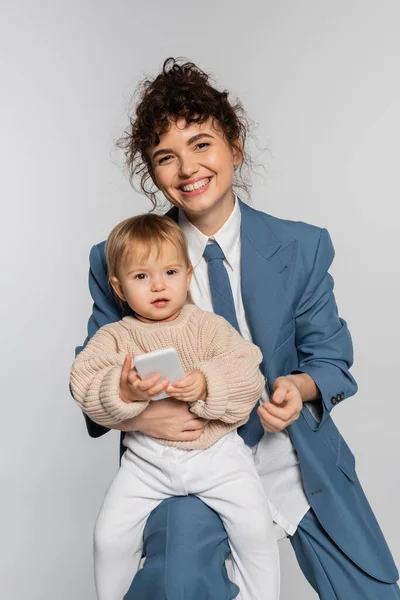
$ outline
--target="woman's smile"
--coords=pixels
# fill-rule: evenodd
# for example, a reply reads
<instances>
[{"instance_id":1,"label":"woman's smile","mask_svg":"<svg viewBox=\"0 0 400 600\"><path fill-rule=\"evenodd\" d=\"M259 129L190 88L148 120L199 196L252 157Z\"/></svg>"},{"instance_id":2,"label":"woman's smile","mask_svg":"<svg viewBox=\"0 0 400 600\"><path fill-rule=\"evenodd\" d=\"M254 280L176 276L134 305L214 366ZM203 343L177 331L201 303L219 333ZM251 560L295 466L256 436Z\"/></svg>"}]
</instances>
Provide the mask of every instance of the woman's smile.
<instances>
[{"instance_id":1,"label":"woman's smile","mask_svg":"<svg viewBox=\"0 0 400 600\"><path fill-rule=\"evenodd\" d=\"M199 195L203 193L208 190L212 177L207 177L205 178L198 178L194 179L179 186L180 191L187 197L191 197Z\"/></svg>"},{"instance_id":2,"label":"woman's smile","mask_svg":"<svg viewBox=\"0 0 400 600\"><path fill-rule=\"evenodd\" d=\"M159 189L170 202L184 210L189 220L205 233L211 234L224 223L233 209L234 204L233 181L234 168L241 163L241 154L228 143L220 126L210 118L202 123L187 123L182 117L171 121L170 127L160 138L159 144L149 150L153 165L154 181Z\"/></svg>"}]
</instances>

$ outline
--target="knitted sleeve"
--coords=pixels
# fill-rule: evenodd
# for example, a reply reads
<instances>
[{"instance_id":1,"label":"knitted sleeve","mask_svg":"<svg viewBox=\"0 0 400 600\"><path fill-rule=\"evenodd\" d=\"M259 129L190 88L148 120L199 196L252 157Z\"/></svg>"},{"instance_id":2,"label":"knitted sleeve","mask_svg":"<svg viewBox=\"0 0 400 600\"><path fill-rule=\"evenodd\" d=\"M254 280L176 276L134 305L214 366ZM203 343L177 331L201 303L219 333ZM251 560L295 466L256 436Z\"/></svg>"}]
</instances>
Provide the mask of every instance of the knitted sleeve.
<instances>
[{"instance_id":1,"label":"knitted sleeve","mask_svg":"<svg viewBox=\"0 0 400 600\"><path fill-rule=\"evenodd\" d=\"M202 359L193 368L202 372L207 380L207 397L205 402L195 402L190 410L199 416L209 419L218 420L231 424L242 422L248 418L252 409L260 397L265 384L264 378L259 368L262 358L261 352L257 346L243 339L239 333L224 319L211 313L205 313L205 318L200 328L199 343L199 355Z\"/></svg>"},{"instance_id":2,"label":"knitted sleeve","mask_svg":"<svg viewBox=\"0 0 400 600\"><path fill-rule=\"evenodd\" d=\"M74 398L82 410L95 422L103 425L113 425L134 417L141 413L148 405L148 401L127 403L120 398L120 381L122 366L126 355L129 351L128 344L117 332L118 325L113 324L101 328L93 337L79 354L72 365L70 380L72 393Z\"/></svg>"}]
</instances>

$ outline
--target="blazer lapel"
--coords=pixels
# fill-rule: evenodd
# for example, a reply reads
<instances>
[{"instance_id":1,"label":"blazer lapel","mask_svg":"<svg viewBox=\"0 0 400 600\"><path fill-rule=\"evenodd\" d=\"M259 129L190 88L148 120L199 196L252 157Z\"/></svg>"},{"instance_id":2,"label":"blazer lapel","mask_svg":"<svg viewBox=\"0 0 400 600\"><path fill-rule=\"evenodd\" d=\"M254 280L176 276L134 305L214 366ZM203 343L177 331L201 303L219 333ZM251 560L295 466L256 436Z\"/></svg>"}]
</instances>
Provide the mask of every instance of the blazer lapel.
<instances>
[{"instance_id":1,"label":"blazer lapel","mask_svg":"<svg viewBox=\"0 0 400 600\"><path fill-rule=\"evenodd\" d=\"M241 217L241 289L244 308L254 343L260 347L263 355L262 370L266 375L267 366L274 350L277 338L285 312L287 302L286 291L298 244L295 240L285 247L269 226L264 215L248 206L240 201Z\"/></svg>"},{"instance_id":2,"label":"blazer lapel","mask_svg":"<svg viewBox=\"0 0 400 600\"><path fill-rule=\"evenodd\" d=\"M259 346L263 354L262 371L266 375L266 368L272 355L285 312L286 306L286 291L297 248L297 242L293 241L287 246L283 245L269 226L264 215L248 206L239 200L241 212L241 289L244 308L254 343ZM179 213L178 207L173 207L166 214L178 223Z\"/></svg>"}]
</instances>

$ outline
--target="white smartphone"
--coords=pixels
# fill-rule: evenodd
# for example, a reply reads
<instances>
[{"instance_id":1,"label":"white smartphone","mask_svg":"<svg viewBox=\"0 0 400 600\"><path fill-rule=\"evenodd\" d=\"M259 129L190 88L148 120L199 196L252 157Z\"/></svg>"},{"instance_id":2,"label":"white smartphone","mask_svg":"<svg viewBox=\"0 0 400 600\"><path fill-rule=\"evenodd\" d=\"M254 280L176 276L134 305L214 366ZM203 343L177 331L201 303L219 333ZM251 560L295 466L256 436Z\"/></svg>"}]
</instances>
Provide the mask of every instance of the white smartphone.
<instances>
[{"instance_id":1,"label":"white smartphone","mask_svg":"<svg viewBox=\"0 0 400 600\"><path fill-rule=\"evenodd\" d=\"M135 356L134 359L134 364L141 379L146 379L158 373L162 379L167 379L173 384L184 377L185 373L177 352L175 348L171 347ZM156 396L152 397L152 400L160 400L168 397L167 393L163 392Z\"/></svg>"}]
</instances>

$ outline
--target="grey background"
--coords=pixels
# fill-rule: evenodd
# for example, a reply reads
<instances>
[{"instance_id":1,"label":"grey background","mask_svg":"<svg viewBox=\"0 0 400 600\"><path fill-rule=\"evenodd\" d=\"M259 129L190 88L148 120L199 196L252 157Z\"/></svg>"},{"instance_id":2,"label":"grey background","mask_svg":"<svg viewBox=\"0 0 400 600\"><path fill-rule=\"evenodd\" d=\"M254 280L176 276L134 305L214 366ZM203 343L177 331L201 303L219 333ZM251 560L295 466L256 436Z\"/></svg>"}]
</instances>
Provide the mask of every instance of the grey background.
<instances>
[{"instance_id":1,"label":"grey background","mask_svg":"<svg viewBox=\"0 0 400 600\"><path fill-rule=\"evenodd\" d=\"M127 215L147 210L148 202L130 189L113 144L127 123L128 102L137 82L145 73L155 74L167 55L184 55L214 74L219 84L241 98L251 117L259 124L256 133L259 146L271 149L254 157L267 168L254 177L252 205L282 217L312 222L329 229L338 252L333 269L339 307L354 336L356 362L353 371L360 384L359 393L334 411L334 417L357 456L359 475L396 558L400 555L398 440L399 396L399 270L400 240L399 213L400 64L400 5L396 0L276 1L141 2L94 0L53 1L4 0L0 3L1 87L1 178L2 338L1 525L0 596L9 600L94 600L91 569L91 530L102 496L118 464L118 436L115 432L95 441L86 436L83 419L69 395L67 382L74 346L82 342L91 305L87 289L87 255L92 244L105 238L112 226ZM282 542L282 600L316 598L298 569L288 542Z\"/></svg>"}]
</instances>

